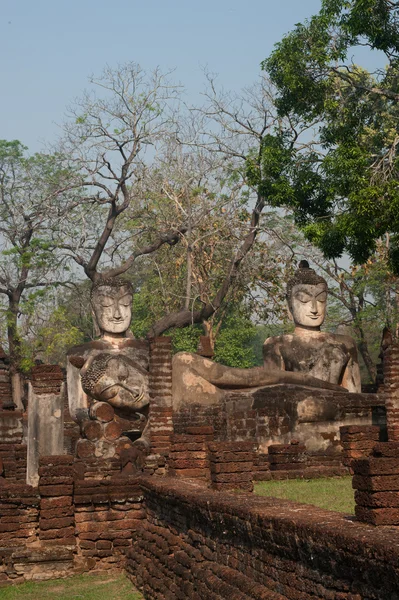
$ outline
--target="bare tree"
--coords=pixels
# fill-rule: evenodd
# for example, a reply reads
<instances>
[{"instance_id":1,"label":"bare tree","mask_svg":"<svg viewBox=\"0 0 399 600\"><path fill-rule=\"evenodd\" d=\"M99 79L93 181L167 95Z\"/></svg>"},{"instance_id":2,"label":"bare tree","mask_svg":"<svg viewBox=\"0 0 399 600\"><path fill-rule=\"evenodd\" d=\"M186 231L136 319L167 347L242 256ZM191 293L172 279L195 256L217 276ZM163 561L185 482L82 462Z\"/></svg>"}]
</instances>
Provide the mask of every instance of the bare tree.
<instances>
[{"instance_id":1,"label":"bare tree","mask_svg":"<svg viewBox=\"0 0 399 600\"><path fill-rule=\"evenodd\" d=\"M65 232L66 239L71 241L64 244L64 249L73 260L83 268L87 277L93 281L103 277L112 277L122 274L132 266L137 257L152 253L165 244L174 245L188 228L185 222L176 223L172 228L160 227L149 220L141 183L152 160L175 128L175 112L178 106L180 87L169 83L169 74L164 75L158 69L148 75L135 63L128 63L115 70L106 67L101 77L89 79L94 89L86 93L70 110L69 118L64 127L64 135L59 149L62 154L71 158L71 166L76 174L75 188L84 190L79 208L75 211L72 241L70 226ZM129 233L134 242L129 253L119 265L114 263L112 237L123 214L129 210L130 222L137 221L137 226Z\"/></svg>"},{"instance_id":2,"label":"bare tree","mask_svg":"<svg viewBox=\"0 0 399 600\"><path fill-rule=\"evenodd\" d=\"M183 307L179 310L167 315L152 326L151 335L158 335L171 327L182 327L191 323L206 323L216 312L221 310L230 290L239 276L242 264L252 252L260 230L260 220L262 212L266 206L273 205L273 199L266 186L259 183L267 181L272 185L280 179L282 174L270 169L263 159L265 140L273 138L280 125L273 109L273 91L265 77L261 77L258 84L238 95L218 91L214 77L207 74L208 86L205 95L205 105L199 109L190 109L201 118L203 129L190 144L204 149L211 155L221 157L223 161L224 175L226 182L234 182L239 189L242 206L241 222L236 242L231 248L230 258L223 278L212 296L202 299L201 306Z\"/></svg>"}]
</instances>

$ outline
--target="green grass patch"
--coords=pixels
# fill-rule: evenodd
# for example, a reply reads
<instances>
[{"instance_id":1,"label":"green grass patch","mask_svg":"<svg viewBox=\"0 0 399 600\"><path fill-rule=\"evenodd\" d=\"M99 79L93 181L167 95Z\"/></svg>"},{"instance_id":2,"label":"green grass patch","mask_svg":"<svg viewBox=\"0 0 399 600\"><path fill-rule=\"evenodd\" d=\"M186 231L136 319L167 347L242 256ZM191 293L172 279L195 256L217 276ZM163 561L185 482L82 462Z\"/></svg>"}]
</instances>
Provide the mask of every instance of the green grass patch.
<instances>
[{"instance_id":1,"label":"green grass patch","mask_svg":"<svg viewBox=\"0 0 399 600\"><path fill-rule=\"evenodd\" d=\"M346 475L345 477L312 479L308 480L299 479L259 482L255 484L254 493L261 496L269 496L291 500L297 502L311 504L324 509L350 514L354 514L354 492L352 488L352 477Z\"/></svg>"},{"instance_id":2,"label":"green grass patch","mask_svg":"<svg viewBox=\"0 0 399 600\"><path fill-rule=\"evenodd\" d=\"M142 600L143 596L134 588L125 575L112 576L105 574L87 574L64 579L60 579L43 582L29 582L14 586L0 588L0 600L18 600L23 598L25 600L92 600Z\"/></svg>"}]
</instances>

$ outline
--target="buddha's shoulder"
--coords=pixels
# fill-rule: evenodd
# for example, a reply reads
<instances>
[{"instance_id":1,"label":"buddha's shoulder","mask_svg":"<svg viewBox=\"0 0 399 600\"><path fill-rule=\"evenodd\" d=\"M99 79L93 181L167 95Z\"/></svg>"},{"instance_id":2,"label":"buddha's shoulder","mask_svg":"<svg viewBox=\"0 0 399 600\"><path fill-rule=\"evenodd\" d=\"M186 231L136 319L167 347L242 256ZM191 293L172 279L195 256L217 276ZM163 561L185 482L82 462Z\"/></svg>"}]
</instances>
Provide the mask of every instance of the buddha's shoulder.
<instances>
[{"instance_id":1,"label":"buddha's shoulder","mask_svg":"<svg viewBox=\"0 0 399 600\"><path fill-rule=\"evenodd\" d=\"M283 345L291 344L294 340L295 336L292 334L281 334L283 335L276 336L272 336L266 339L263 345L265 347L279 347Z\"/></svg>"},{"instance_id":2,"label":"buddha's shoulder","mask_svg":"<svg viewBox=\"0 0 399 600\"><path fill-rule=\"evenodd\" d=\"M353 337L347 335L337 334L329 332L323 332L323 334L325 341L334 344L344 345L347 349L356 348L356 343Z\"/></svg>"},{"instance_id":3,"label":"buddha's shoulder","mask_svg":"<svg viewBox=\"0 0 399 600\"><path fill-rule=\"evenodd\" d=\"M109 349L111 346L110 344L101 340L95 340L88 342L74 346L68 349L67 356L74 356L78 355L83 356L92 351L100 351Z\"/></svg>"}]
</instances>

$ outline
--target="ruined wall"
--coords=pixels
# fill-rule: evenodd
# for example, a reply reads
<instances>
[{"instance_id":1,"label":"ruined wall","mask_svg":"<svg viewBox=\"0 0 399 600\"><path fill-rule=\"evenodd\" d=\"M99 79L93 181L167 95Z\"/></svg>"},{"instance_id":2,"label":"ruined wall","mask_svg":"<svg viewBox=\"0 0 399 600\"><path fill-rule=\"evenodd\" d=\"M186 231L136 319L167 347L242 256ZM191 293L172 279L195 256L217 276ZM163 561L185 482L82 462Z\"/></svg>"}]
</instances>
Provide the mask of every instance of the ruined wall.
<instances>
[{"instance_id":1,"label":"ruined wall","mask_svg":"<svg viewBox=\"0 0 399 600\"><path fill-rule=\"evenodd\" d=\"M95 569L123 568L126 549L130 548L136 531L142 526L145 514L142 508L142 494L137 477L121 477L115 474L115 465L109 465L115 476L105 479L96 479L97 472L92 460L87 464L68 455L41 457L39 471L39 485L35 488L22 483L3 483L0 487L0 586L32 579L36 580L63 577Z\"/></svg>"},{"instance_id":2,"label":"ruined wall","mask_svg":"<svg viewBox=\"0 0 399 600\"><path fill-rule=\"evenodd\" d=\"M393 600L399 597L399 536L397 528L376 528L339 514L287 501L244 494L214 491L197 482L147 476L103 479L86 477L92 467L69 456L41 458L39 488L16 484L0 487L0 586L15 582L63 577L86 571L125 568L136 586L143 590L145 598L161 600L250 600ZM213 455L214 473L229 473L237 457L250 466L251 459L244 444L235 450L242 455L231 456L230 448L215 447Z\"/></svg>"},{"instance_id":3,"label":"ruined wall","mask_svg":"<svg viewBox=\"0 0 399 600\"><path fill-rule=\"evenodd\" d=\"M213 426L216 440L225 441L252 441L257 443L260 452L266 454L268 446L272 444L288 444L293 438L305 445L309 455L313 456L312 464L334 465L335 455L341 452L339 428L344 425L366 425L377 424L384 429L385 417L384 396L375 394L357 394L339 393L288 385L276 385L253 391L230 392L222 405L201 406L192 401L186 403L173 417L175 434L186 434L187 428L209 425Z\"/></svg>"},{"instance_id":4,"label":"ruined wall","mask_svg":"<svg viewBox=\"0 0 399 600\"><path fill-rule=\"evenodd\" d=\"M179 600L263 599L268 600L393 600L399 597L399 554L397 529L378 530L339 514L287 501L243 495L216 493L193 483L168 479L149 478L142 483L147 520L146 527L137 531L133 545L127 554L127 571L134 583L143 591L146 599Z\"/></svg>"},{"instance_id":5,"label":"ruined wall","mask_svg":"<svg viewBox=\"0 0 399 600\"><path fill-rule=\"evenodd\" d=\"M4 445L7 444L13 445L14 444L21 444L23 439L23 416L22 411L0 410L0 444Z\"/></svg>"}]
</instances>

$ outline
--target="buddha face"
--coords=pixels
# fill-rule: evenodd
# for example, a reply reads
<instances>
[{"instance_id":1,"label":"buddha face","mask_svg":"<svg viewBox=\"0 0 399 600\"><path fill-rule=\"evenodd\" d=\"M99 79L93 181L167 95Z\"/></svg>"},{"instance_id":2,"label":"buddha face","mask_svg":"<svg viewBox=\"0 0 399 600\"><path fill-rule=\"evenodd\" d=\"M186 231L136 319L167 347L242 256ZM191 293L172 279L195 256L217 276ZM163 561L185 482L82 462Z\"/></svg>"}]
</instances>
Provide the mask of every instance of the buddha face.
<instances>
[{"instance_id":1,"label":"buddha face","mask_svg":"<svg viewBox=\"0 0 399 600\"><path fill-rule=\"evenodd\" d=\"M127 286L114 287L109 285L102 285L95 289L92 299L92 304L97 321L102 332L114 334L121 334L128 330L131 320L131 316L132 296L131 292Z\"/></svg>"},{"instance_id":2,"label":"buddha face","mask_svg":"<svg viewBox=\"0 0 399 600\"><path fill-rule=\"evenodd\" d=\"M296 284L292 289L290 301L290 308L295 325L310 328L319 329L325 319L327 295L327 288L324 282L316 285L304 284Z\"/></svg>"}]
</instances>

